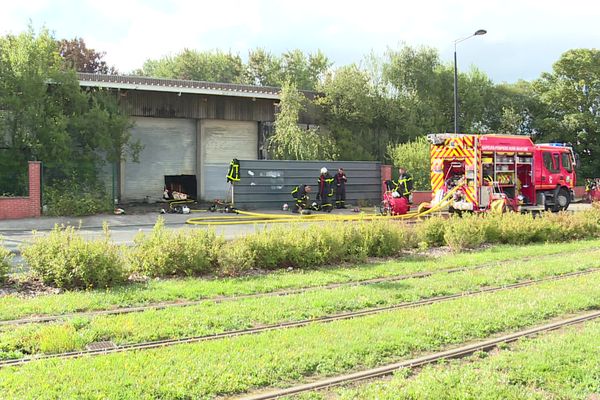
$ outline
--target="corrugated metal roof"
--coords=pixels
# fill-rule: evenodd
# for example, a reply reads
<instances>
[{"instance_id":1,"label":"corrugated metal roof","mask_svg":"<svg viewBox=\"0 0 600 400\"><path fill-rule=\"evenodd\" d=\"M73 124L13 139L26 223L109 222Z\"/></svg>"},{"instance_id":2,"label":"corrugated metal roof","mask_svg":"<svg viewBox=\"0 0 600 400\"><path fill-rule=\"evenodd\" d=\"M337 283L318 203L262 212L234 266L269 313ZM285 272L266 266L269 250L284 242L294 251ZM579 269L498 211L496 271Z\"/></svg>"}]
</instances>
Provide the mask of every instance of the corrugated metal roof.
<instances>
[{"instance_id":1,"label":"corrugated metal roof","mask_svg":"<svg viewBox=\"0 0 600 400\"><path fill-rule=\"evenodd\" d=\"M140 76L114 75L106 75L81 72L77 74L81 86L137 90L156 91L181 93L207 94L228 96L279 99L280 97L281 88L273 87L247 85L186 80L156 78Z\"/></svg>"}]
</instances>

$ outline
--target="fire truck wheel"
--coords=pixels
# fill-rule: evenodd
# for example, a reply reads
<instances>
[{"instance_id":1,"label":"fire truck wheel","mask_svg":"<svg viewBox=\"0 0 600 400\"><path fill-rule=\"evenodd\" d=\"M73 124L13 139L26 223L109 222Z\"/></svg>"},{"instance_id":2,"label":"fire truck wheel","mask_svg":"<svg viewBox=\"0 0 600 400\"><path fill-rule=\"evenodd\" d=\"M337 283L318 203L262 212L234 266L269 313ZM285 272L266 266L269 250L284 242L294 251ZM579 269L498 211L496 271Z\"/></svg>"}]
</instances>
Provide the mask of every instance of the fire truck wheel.
<instances>
[{"instance_id":1,"label":"fire truck wheel","mask_svg":"<svg viewBox=\"0 0 600 400\"><path fill-rule=\"evenodd\" d=\"M567 209L570 203L570 196L567 190L563 188L561 188L558 192L556 196L555 203L552 210L554 212L562 211Z\"/></svg>"}]
</instances>

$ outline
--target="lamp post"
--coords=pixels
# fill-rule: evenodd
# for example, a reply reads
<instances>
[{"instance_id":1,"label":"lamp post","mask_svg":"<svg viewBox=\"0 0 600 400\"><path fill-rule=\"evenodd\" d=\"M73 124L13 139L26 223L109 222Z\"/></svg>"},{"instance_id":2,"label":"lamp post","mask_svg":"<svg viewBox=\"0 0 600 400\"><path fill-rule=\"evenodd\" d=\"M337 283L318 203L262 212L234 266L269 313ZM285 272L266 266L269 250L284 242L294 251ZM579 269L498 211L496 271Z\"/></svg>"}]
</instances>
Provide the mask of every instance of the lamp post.
<instances>
[{"instance_id":1,"label":"lamp post","mask_svg":"<svg viewBox=\"0 0 600 400\"><path fill-rule=\"evenodd\" d=\"M459 126L458 119L458 83L457 60L457 55L456 48L457 44L466 40L474 36L484 35L488 31L481 29L479 29L471 35L467 37L455 40L454 43L454 133L458 133L458 124Z\"/></svg>"}]
</instances>

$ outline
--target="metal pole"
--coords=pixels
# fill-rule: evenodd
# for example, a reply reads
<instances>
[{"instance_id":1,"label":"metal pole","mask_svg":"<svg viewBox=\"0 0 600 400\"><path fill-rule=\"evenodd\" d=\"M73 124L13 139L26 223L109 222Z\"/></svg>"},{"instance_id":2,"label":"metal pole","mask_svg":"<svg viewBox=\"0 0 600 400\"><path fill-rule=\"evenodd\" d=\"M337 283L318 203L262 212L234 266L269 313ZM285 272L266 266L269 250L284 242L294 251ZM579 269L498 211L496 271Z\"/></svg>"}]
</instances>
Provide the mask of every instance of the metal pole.
<instances>
[{"instance_id":1,"label":"metal pole","mask_svg":"<svg viewBox=\"0 0 600 400\"><path fill-rule=\"evenodd\" d=\"M454 133L458 133L459 127L459 117L458 94L458 83L457 60L457 54L456 49L457 44L466 40L472 37L487 34L487 30L480 29L471 35L464 38L455 40L454 43Z\"/></svg>"},{"instance_id":2,"label":"metal pole","mask_svg":"<svg viewBox=\"0 0 600 400\"><path fill-rule=\"evenodd\" d=\"M458 121L458 83L457 64L457 60L456 43L455 41L454 58L454 133L458 133L459 124Z\"/></svg>"}]
</instances>

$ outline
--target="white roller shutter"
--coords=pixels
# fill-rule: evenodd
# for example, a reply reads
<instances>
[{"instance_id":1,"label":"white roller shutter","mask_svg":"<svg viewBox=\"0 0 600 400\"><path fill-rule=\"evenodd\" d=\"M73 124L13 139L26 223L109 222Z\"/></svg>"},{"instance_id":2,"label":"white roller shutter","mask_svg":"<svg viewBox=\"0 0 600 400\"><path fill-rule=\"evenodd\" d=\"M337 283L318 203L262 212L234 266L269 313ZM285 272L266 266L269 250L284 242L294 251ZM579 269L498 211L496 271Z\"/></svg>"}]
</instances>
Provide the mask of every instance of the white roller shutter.
<instances>
[{"instance_id":1,"label":"white roller shutter","mask_svg":"<svg viewBox=\"0 0 600 400\"><path fill-rule=\"evenodd\" d=\"M227 190L226 175L230 161L234 158L242 160L256 160L258 156L258 122L240 121L210 120L201 120L203 173L201 179L202 197L209 200L216 198L223 198Z\"/></svg>"},{"instance_id":2,"label":"white roller shutter","mask_svg":"<svg viewBox=\"0 0 600 400\"><path fill-rule=\"evenodd\" d=\"M133 201L144 200L146 196L153 200L157 200L161 198L164 185L164 175L196 175L196 121L191 119L180 119L135 117L131 132L133 141L139 139L144 148L140 154L140 163L126 162L124 168L124 178L122 190L122 198L127 201Z\"/></svg>"}]
</instances>

